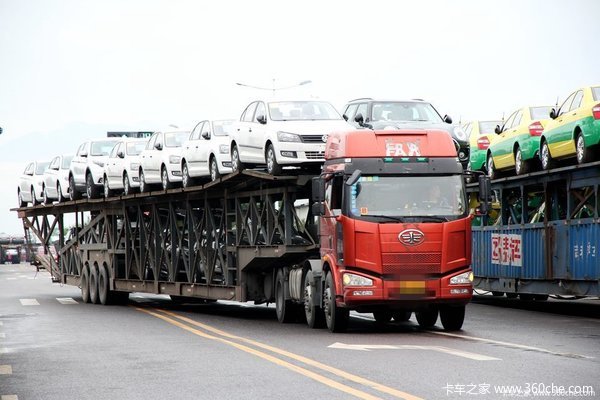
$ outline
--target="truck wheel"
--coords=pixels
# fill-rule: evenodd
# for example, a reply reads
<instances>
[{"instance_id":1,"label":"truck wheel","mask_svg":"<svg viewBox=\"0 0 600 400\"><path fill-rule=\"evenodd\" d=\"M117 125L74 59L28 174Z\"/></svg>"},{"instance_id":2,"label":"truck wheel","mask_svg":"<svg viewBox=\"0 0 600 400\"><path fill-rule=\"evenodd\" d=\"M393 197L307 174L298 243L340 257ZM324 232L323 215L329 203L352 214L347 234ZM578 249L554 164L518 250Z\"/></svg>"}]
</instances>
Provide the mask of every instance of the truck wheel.
<instances>
[{"instance_id":1,"label":"truck wheel","mask_svg":"<svg viewBox=\"0 0 600 400\"><path fill-rule=\"evenodd\" d=\"M100 304L105 305L109 304L110 302L109 277L107 269L104 265L99 266L98 277L98 299Z\"/></svg>"},{"instance_id":2,"label":"truck wheel","mask_svg":"<svg viewBox=\"0 0 600 400\"><path fill-rule=\"evenodd\" d=\"M267 172L271 175L276 176L281 175L282 169L281 165L278 164L273 144L269 144L266 153Z\"/></svg>"},{"instance_id":3,"label":"truck wheel","mask_svg":"<svg viewBox=\"0 0 600 400\"><path fill-rule=\"evenodd\" d=\"M416 318L419 325L423 328L430 328L434 326L437 321L438 317L438 311L437 307L432 309L429 309L415 312Z\"/></svg>"},{"instance_id":4,"label":"truck wheel","mask_svg":"<svg viewBox=\"0 0 600 400\"><path fill-rule=\"evenodd\" d=\"M457 331L461 329L464 321L465 313L465 306L464 305L460 306L445 306L440 309L440 316L441 322L443 326L446 331Z\"/></svg>"},{"instance_id":5,"label":"truck wheel","mask_svg":"<svg viewBox=\"0 0 600 400\"><path fill-rule=\"evenodd\" d=\"M80 281L81 288L82 302L85 303L89 303L90 301L89 286L89 269L88 265L84 265L83 268L81 275L81 283Z\"/></svg>"},{"instance_id":6,"label":"truck wheel","mask_svg":"<svg viewBox=\"0 0 600 400\"><path fill-rule=\"evenodd\" d=\"M376 311L378 312L373 312L374 320L375 318L376 323L381 324L386 324L390 322L392 318L392 312L388 311Z\"/></svg>"},{"instance_id":7,"label":"truck wheel","mask_svg":"<svg viewBox=\"0 0 600 400\"><path fill-rule=\"evenodd\" d=\"M70 200L72 200L72 201L81 199L81 193L77 191L75 180L73 176L69 176L69 192Z\"/></svg>"},{"instance_id":8,"label":"truck wheel","mask_svg":"<svg viewBox=\"0 0 600 400\"><path fill-rule=\"evenodd\" d=\"M335 287L333 281L332 273L331 272L327 274L324 293L324 309L326 325L331 332L344 332L347 328L349 317L349 310L337 306L336 301L336 296Z\"/></svg>"},{"instance_id":9,"label":"truck wheel","mask_svg":"<svg viewBox=\"0 0 600 400\"><path fill-rule=\"evenodd\" d=\"M238 148L237 149L237 145L234 145L231 152L232 168L233 172L245 170L244 164L241 161Z\"/></svg>"},{"instance_id":10,"label":"truck wheel","mask_svg":"<svg viewBox=\"0 0 600 400\"><path fill-rule=\"evenodd\" d=\"M284 275L282 270L277 271L276 284L276 312L279 322L284 323L288 323L293 322L296 316L293 309L293 304L291 300L285 300L285 280Z\"/></svg>"},{"instance_id":11,"label":"truck wheel","mask_svg":"<svg viewBox=\"0 0 600 400\"><path fill-rule=\"evenodd\" d=\"M393 319L397 322L404 322L409 321L412 314L412 312L410 311L397 311L392 313L393 317Z\"/></svg>"},{"instance_id":12,"label":"truck wheel","mask_svg":"<svg viewBox=\"0 0 600 400\"><path fill-rule=\"evenodd\" d=\"M89 280L89 294L90 302L94 304L98 304L99 300L98 291L98 272L96 267L92 266L90 269Z\"/></svg>"},{"instance_id":13,"label":"truck wheel","mask_svg":"<svg viewBox=\"0 0 600 400\"><path fill-rule=\"evenodd\" d=\"M313 329L320 328L324 327L325 319L323 309L319 305L314 303L314 298L313 294L314 290L310 283L313 282L313 274L310 269L306 274L304 280L304 311L307 323L308 326Z\"/></svg>"},{"instance_id":14,"label":"truck wheel","mask_svg":"<svg viewBox=\"0 0 600 400\"><path fill-rule=\"evenodd\" d=\"M98 198L99 196L99 191L95 184L94 183L91 173L86 174L86 192L88 199Z\"/></svg>"}]
</instances>

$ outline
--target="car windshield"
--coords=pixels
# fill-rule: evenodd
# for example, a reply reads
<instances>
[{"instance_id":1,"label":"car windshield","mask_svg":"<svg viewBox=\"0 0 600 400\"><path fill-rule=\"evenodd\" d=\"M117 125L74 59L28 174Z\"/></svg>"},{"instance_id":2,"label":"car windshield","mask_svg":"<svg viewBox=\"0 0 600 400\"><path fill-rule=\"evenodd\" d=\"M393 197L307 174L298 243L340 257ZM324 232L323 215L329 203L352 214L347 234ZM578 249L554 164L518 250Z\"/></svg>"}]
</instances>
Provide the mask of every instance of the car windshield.
<instances>
[{"instance_id":1,"label":"car windshield","mask_svg":"<svg viewBox=\"0 0 600 400\"><path fill-rule=\"evenodd\" d=\"M271 120L276 121L305 120L340 120L342 118L332 105L327 102L319 101L287 101L283 102L275 102L269 103L269 113Z\"/></svg>"},{"instance_id":2,"label":"car windshield","mask_svg":"<svg viewBox=\"0 0 600 400\"><path fill-rule=\"evenodd\" d=\"M531 118L533 120L550 119L549 114L551 110L552 107L548 106L545 106L541 107L532 107L530 108Z\"/></svg>"},{"instance_id":3,"label":"car windshield","mask_svg":"<svg viewBox=\"0 0 600 400\"><path fill-rule=\"evenodd\" d=\"M442 123L443 120L431 104L422 102L374 102L372 106L371 121L410 121L427 122Z\"/></svg>"},{"instance_id":4,"label":"car windshield","mask_svg":"<svg viewBox=\"0 0 600 400\"><path fill-rule=\"evenodd\" d=\"M213 134L216 136L225 136L230 135L233 122L233 120L224 120L220 121L213 121Z\"/></svg>"},{"instance_id":5,"label":"car windshield","mask_svg":"<svg viewBox=\"0 0 600 400\"><path fill-rule=\"evenodd\" d=\"M378 176L362 176L358 182L350 187L349 194L349 209L352 216L360 218L371 217L394 217L402 219L406 217L443 217L448 220L464 215L467 209L463 185L463 178L459 175L452 176L402 177Z\"/></svg>"},{"instance_id":6,"label":"car windshield","mask_svg":"<svg viewBox=\"0 0 600 400\"><path fill-rule=\"evenodd\" d=\"M502 122L500 121L482 121L480 122L479 123L479 131L480 135L489 134L495 133L495 128L497 125L502 126Z\"/></svg>"},{"instance_id":7,"label":"car windshield","mask_svg":"<svg viewBox=\"0 0 600 400\"><path fill-rule=\"evenodd\" d=\"M593 87L591 88L594 100L595 101L600 101L600 87Z\"/></svg>"},{"instance_id":8,"label":"car windshield","mask_svg":"<svg viewBox=\"0 0 600 400\"><path fill-rule=\"evenodd\" d=\"M37 175L43 175L44 172L47 168L49 164L49 162L38 162L36 166L35 173Z\"/></svg>"},{"instance_id":9,"label":"car windshield","mask_svg":"<svg viewBox=\"0 0 600 400\"><path fill-rule=\"evenodd\" d=\"M70 164L73 157L74 156L63 156L61 165L61 169L68 169L70 168Z\"/></svg>"},{"instance_id":10,"label":"car windshield","mask_svg":"<svg viewBox=\"0 0 600 400\"><path fill-rule=\"evenodd\" d=\"M181 147L182 145L187 139L189 135L189 132L167 132L169 133L165 133L165 147Z\"/></svg>"},{"instance_id":11,"label":"car windshield","mask_svg":"<svg viewBox=\"0 0 600 400\"><path fill-rule=\"evenodd\" d=\"M135 156L140 154L142 150L146 147L147 141L143 141L139 142L133 142L127 143L126 148L127 155Z\"/></svg>"},{"instance_id":12,"label":"car windshield","mask_svg":"<svg viewBox=\"0 0 600 400\"><path fill-rule=\"evenodd\" d=\"M91 153L90 151L91 156L108 156L110 153L112 149L117 142L116 140L114 141L104 141L92 142L91 145Z\"/></svg>"}]
</instances>

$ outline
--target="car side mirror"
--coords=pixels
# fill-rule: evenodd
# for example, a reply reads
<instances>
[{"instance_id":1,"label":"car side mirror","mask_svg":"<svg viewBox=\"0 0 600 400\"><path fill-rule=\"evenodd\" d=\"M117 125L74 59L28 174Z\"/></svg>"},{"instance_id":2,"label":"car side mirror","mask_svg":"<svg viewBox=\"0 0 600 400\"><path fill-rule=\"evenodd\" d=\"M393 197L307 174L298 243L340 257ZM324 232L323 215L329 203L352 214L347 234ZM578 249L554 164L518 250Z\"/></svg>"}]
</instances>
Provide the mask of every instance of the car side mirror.
<instances>
[{"instance_id":1,"label":"car side mirror","mask_svg":"<svg viewBox=\"0 0 600 400\"><path fill-rule=\"evenodd\" d=\"M342 116L345 121L348 121L348 116L345 114L342 115Z\"/></svg>"},{"instance_id":2,"label":"car side mirror","mask_svg":"<svg viewBox=\"0 0 600 400\"><path fill-rule=\"evenodd\" d=\"M452 118L450 116L446 115L445 115L443 119L444 121L445 122L449 124L452 124Z\"/></svg>"},{"instance_id":3,"label":"car side mirror","mask_svg":"<svg viewBox=\"0 0 600 400\"><path fill-rule=\"evenodd\" d=\"M502 127L501 129L500 125L496 125L495 129L494 130L495 133L498 134L502 133Z\"/></svg>"},{"instance_id":4,"label":"car side mirror","mask_svg":"<svg viewBox=\"0 0 600 400\"><path fill-rule=\"evenodd\" d=\"M117 152L117 157L121 158L122 160L125 156L125 155L123 151L122 150Z\"/></svg>"},{"instance_id":5,"label":"car side mirror","mask_svg":"<svg viewBox=\"0 0 600 400\"><path fill-rule=\"evenodd\" d=\"M557 116L557 112L555 108L552 108L549 114L550 118L552 119L556 119L558 115Z\"/></svg>"},{"instance_id":6,"label":"car side mirror","mask_svg":"<svg viewBox=\"0 0 600 400\"><path fill-rule=\"evenodd\" d=\"M267 121L266 116L261 114L262 115L258 115L257 118L256 118L259 123L264 125L265 123L266 125Z\"/></svg>"},{"instance_id":7,"label":"car side mirror","mask_svg":"<svg viewBox=\"0 0 600 400\"><path fill-rule=\"evenodd\" d=\"M210 133L207 131L206 131L201 134L201 135L203 139L208 140L210 139Z\"/></svg>"},{"instance_id":8,"label":"car side mirror","mask_svg":"<svg viewBox=\"0 0 600 400\"><path fill-rule=\"evenodd\" d=\"M364 118L362 114L363 113L358 113L355 117L354 119L356 123L358 123L360 127L364 126Z\"/></svg>"},{"instance_id":9,"label":"car side mirror","mask_svg":"<svg viewBox=\"0 0 600 400\"><path fill-rule=\"evenodd\" d=\"M154 147L155 149L160 151L161 149L162 151L163 147L161 143L155 143Z\"/></svg>"}]
</instances>

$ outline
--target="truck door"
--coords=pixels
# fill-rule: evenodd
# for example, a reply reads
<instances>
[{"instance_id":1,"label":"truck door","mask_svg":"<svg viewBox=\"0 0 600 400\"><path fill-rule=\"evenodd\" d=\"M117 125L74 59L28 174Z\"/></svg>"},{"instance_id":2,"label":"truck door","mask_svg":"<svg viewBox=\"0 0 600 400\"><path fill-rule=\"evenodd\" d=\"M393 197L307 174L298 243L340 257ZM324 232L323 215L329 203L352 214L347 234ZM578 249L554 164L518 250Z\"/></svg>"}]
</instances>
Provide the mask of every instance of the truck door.
<instances>
[{"instance_id":1,"label":"truck door","mask_svg":"<svg viewBox=\"0 0 600 400\"><path fill-rule=\"evenodd\" d=\"M321 218L320 224L321 248L321 256L329 255L333 260L337 260L338 247L337 243L338 237L338 223L336 219L332 217L335 209L335 213L341 213L342 201L343 177L339 176L335 176L326 182L325 191L325 218Z\"/></svg>"}]
</instances>

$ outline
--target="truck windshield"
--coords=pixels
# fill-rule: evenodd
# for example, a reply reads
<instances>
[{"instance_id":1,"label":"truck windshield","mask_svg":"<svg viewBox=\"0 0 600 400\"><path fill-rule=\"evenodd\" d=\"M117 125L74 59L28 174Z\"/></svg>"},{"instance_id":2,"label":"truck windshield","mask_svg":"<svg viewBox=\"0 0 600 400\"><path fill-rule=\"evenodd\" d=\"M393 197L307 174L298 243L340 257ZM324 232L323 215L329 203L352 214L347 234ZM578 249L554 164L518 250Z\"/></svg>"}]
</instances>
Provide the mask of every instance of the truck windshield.
<instances>
[{"instance_id":1,"label":"truck windshield","mask_svg":"<svg viewBox=\"0 0 600 400\"><path fill-rule=\"evenodd\" d=\"M451 176L421 176L417 177L381 176L362 176L358 182L349 188L347 209L352 217L383 222L410 222L414 221L437 222L442 222L456 219L465 215L467 209L462 176L458 175Z\"/></svg>"}]
</instances>

